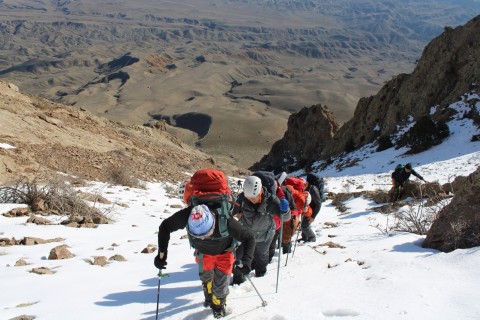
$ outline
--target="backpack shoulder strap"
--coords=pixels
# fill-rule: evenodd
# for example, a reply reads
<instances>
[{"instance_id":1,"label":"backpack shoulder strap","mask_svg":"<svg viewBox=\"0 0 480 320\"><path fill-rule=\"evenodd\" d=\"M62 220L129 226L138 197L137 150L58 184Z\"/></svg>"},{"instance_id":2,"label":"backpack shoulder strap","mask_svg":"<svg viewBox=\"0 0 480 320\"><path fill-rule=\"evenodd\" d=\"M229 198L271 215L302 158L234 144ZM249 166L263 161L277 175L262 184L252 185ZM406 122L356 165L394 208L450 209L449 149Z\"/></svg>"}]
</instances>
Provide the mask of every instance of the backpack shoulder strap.
<instances>
[{"instance_id":1,"label":"backpack shoulder strap","mask_svg":"<svg viewBox=\"0 0 480 320\"><path fill-rule=\"evenodd\" d=\"M191 196L190 201L192 205L204 204L208 206L210 209L215 210L218 215L219 219L219 230L222 237L229 235L228 230L228 219L230 219L234 204L234 199L232 195L226 194L217 194L213 193L211 194L203 194L200 196Z\"/></svg>"}]
</instances>

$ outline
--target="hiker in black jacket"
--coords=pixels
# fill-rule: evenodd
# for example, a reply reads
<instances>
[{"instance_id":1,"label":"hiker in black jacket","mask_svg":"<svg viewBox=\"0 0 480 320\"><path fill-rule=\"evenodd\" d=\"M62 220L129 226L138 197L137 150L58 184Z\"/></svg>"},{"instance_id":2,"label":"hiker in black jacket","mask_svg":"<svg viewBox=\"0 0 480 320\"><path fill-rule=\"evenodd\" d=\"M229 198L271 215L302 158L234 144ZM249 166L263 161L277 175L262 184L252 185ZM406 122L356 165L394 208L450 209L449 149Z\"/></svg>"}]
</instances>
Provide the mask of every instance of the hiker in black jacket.
<instances>
[{"instance_id":1,"label":"hiker in black jacket","mask_svg":"<svg viewBox=\"0 0 480 320\"><path fill-rule=\"evenodd\" d=\"M251 230L255 237L256 245L254 255L254 266L252 266L255 271L255 277L263 277L266 273L269 260L269 247L275 232L275 224L273 216L277 215L284 221L289 221L291 217L288 200L284 199L280 200L277 196L269 193L267 188L263 187L260 178L254 176L250 176L245 179L242 192L237 199L233 213L238 216L240 223ZM237 262L242 263L245 258L245 247L243 243L238 248L236 252L236 258ZM233 284L239 284L245 281L245 275L234 271Z\"/></svg>"},{"instance_id":2,"label":"hiker in black jacket","mask_svg":"<svg viewBox=\"0 0 480 320\"><path fill-rule=\"evenodd\" d=\"M309 192L311 197L311 201L309 205L312 210L312 216L308 217L303 216L301 226L302 238L298 241L309 242L316 242L316 235L311 226L320 211L322 204L323 199L322 196L324 191L323 188L323 184L321 185L322 191L315 185L313 177L308 173L304 190Z\"/></svg>"},{"instance_id":3,"label":"hiker in black jacket","mask_svg":"<svg viewBox=\"0 0 480 320\"><path fill-rule=\"evenodd\" d=\"M194 207L190 206L177 212L162 222L159 228L158 239L159 252L154 261L155 266L160 269L164 269L167 264L168 245L171 233L180 229L187 228L191 245L195 250L196 261L199 266L199 274L205 296L204 307L211 307L215 318L223 317L226 313L225 308L226 299L229 292L229 275L231 275L234 262L234 256L232 252L234 250L235 240L242 243L244 250L241 267L237 267L236 271L242 274L248 274L251 269L251 264L255 247L255 239L253 233L232 217L227 220L228 235L222 237L219 228L220 224L218 215L215 210L210 210L207 206L202 204Z\"/></svg>"},{"instance_id":4,"label":"hiker in black jacket","mask_svg":"<svg viewBox=\"0 0 480 320\"><path fill-rule=\"evenodd\" d=\"M426 182L424 178L413 169L411 163L408 163L404 166L399 165L391 175L393 188L392 197L392 204L397 200L403 196L403 191L404 183L409 179L412 174L422 181Z\"/></svg>"}]
</instances>

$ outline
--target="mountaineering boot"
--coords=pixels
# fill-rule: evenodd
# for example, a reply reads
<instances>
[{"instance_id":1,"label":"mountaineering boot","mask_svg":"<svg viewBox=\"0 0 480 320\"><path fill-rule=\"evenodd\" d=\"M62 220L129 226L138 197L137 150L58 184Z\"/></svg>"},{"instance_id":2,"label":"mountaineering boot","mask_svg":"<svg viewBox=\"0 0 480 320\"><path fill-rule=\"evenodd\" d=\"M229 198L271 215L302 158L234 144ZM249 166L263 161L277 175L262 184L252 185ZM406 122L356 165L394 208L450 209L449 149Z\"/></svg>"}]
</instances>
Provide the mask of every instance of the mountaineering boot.
<instances>
[{"instance_id":1,"label":"mountaineering boot","mask_svg":"<svg viewBox=\"0 0 480 320\"><path fill-rule=\"evenodd\" d=\"M212 310L214 318L218 319L221 318L225 317L227 315L226 311L225 306L215 306L215 308L212 304Z\"/></svg>"},{"instance_id":2,"label":"mountaineering boot","mask_svg":"<svg viewBox=\"0 0 480 320\"><path fill-rule=\"evenodd\" d=\"M208 281L210 282L203 282L202 284L202 288L204 293L205 299L204 304L203 304L205 308L207 308L211 306L212 302L212 281Z\"/></svg>"},{"instance_id":3,"label":"mountaineering boot","mask_svg":"<svg viewBox=\"0 0 480 320\"><path fill-rule=\"evenodd\" d=\"M218 319L219 318L225 317L227 314L225 307L226 305L226 298L218 298L213 295L212 298L212 302L211 307L213 314L214 318Z\"/></svg>"}]
</instances>

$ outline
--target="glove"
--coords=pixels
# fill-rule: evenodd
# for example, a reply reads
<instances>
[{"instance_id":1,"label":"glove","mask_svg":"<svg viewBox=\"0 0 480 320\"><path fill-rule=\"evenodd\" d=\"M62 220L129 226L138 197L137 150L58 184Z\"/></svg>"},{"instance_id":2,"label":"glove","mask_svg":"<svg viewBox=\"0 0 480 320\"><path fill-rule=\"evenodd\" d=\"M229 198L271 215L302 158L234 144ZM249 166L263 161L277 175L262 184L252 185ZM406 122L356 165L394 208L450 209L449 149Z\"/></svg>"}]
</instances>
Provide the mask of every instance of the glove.
<instances>
[{"instance_id":1,"label":"glove","mask_svg":"<svg viewBox=\"0 0 480 320\"><path fill-rule=\"evenodd\" d=\"M280 201L280 210L283 212L287 212L289 208L289 204L288 200L286 200L283 196L282 199Z\"/></svg>"},{"instance_id":2,"label":"glove","mask_svg":"<svg viewBox=\"0 0 480 320\"><path fill-rule=\"evenodd\" d=\"M313 223L315 219L312 217L307 217L307 219L309 223L309 224Z\"/></svg>"},{"instance_id":3,"label":"glove","mask_svg":"<svg viewBox=\"0 0 480 320\"><path fill-rule=\"evenodd\" d=\"M159 252L159 253L154 259L154 263L155 267L161 270L166 268L167 263L166 258L167 260L167 252Z\"/></svg>"},{"instance_id":4,"label":"glove","mask_svg":"<svg viewBox=\"0 0 480 320\"><path fill-rule=\"evenodd\" d=\"M248 265L240 263L241 264L237 265L235 269L243 275L246 276L250 273L251 269Z\"/></svg>"}]
</instances>

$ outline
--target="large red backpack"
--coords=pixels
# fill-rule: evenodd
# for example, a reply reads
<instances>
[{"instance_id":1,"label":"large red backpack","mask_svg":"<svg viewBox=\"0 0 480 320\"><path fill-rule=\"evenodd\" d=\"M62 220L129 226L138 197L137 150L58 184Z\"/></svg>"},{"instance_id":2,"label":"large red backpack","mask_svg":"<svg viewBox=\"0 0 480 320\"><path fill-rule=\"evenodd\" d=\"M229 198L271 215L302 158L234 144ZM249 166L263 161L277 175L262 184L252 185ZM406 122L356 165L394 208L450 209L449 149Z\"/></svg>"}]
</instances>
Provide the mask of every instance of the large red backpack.
<instances>
[{"instance_id":1,"label":"large red backpack","mask_svg":"<svg viewBox=\"0 0 480 320\"><path fill-rule=\"evenodd\" d=\"M305 181L300 178L290 177L285 180L285 184L287 188L289 188L292 193L294 201L300 213L303 213L303 210L305 206L306 200L305 196L303 192L303 189L305 185Z\"/></svg>"},{"instance_id":2,"label":"large red backpack","mask_svg":"<svg viewBox=\"0 0 480 320\"><path fill-rule=\"evenodd\" d=\"M221 171L213 169L203 169L198 171L191 177L188 188L189 190L189 196L185 199L188 204L192 206L203 204L216 211L219 217L219 229L222 236L228 236L227 222L230 217L234 202L225 174Z\"/></svg>"}]
</instances>

